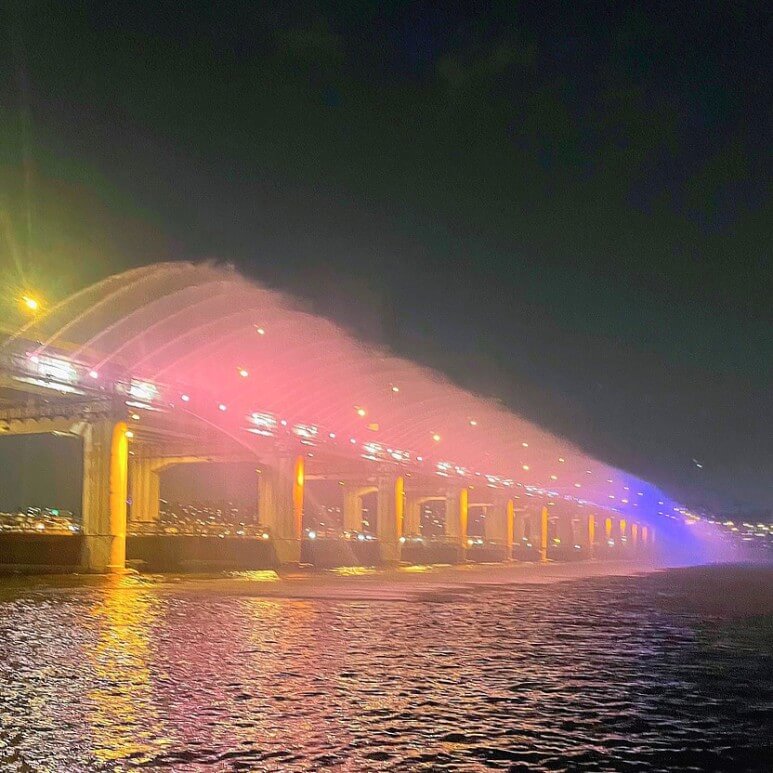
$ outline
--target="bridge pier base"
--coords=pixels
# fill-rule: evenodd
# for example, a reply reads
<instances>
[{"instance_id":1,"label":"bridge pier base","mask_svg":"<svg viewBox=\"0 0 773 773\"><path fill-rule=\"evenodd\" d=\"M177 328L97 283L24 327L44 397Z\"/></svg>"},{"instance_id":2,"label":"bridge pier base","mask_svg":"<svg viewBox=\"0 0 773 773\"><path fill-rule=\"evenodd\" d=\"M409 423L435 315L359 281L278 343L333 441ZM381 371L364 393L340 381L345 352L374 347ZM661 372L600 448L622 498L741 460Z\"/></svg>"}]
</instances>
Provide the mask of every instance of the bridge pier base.
<instances>
[{"instance_id":1,"label":"bridge pier base","mask_svg":"<svg viewBox=\"0 0 773 773\"><path fill-rule=\"evenodd\" d=\"M403 536L417 536L420 534L421 514L421 510L423 503L422 499L414 495L406 498L403 527Z\"/></svg>"},{"instance_id":2,"label":"bridge pier base","mask_svg":"<svg viewBox=\"0 0 773 773\"><path fill-rule=\"evenodd\" d=\"M548 559L547 555L549 524L549 510L547 506L543 506L538 517L538 540L539 558L540 562L545 563Z\"/></svg>"},{"instance_id":3,"label":"bridge pier base","mask_svg":"<svg viewBox=\"0 0 773 773\"><path fill-rule=\"evenodd\" d=\"M485 539L496 544L498 553L500 548L502 552L502 560L511 560L512 554L514 531L514 504L511 498L504 502L498 501L487 511L485 523Z\"/></svg>"},{"instance_id":4,"label":"bridge pier base","mask_svg":"<svg viewBox=\"0 0 773 773\"><path fill-rule=\"evenodd\" d=\"M259 515L261 523L269 529L278 565L299 564L301 555L302 522L304 487L304 459L301 455L294 459L288 456L281 456L271 464L263 467L259 480Z\"/></svg>"},{"instance_id":5,"label":"bridge pier base","mask_svg":"<svg viewBox=\"0 0 773 773\"><path fill-rule=\"evenodd\" d=\"M588 558L594 558L596 551L596 517L593 513L587 514L587 527L584 531L586 552Z\"/></svg>"},{"instance_id":6,"label":"bridge pier base","mask_svg":"<svg viewBox=\"0 0 773 773\"><path fill-rule=\"evenodd\" d=\"M86 425L83 434L84 449L82 510L83 516L83 546L81 558L81 568L88 572L102 573L109 572L120 572L125 571L127 504L128 452L127 426L124 421L114 422L106 420Z\"/></svg>"},{"instance_id":7,"label":"bridge pier base","mask_svg":"<svg viewBox=\"0 0 773 773\"><path fill-rule=\"evenodd\" d=\"M402 534L404 506L405 502L404 483L402 476L392 477L379 477L377 496L377 536L381 561L385 563L399 563L401 553L399 538Z\"/></svg>"},{"instance_id":8,"label":"bridge pier base","mask_svg":"<svg viewBox=\"0 0 773 773\"><path fill-rule=\"evenodd\" d=\"M132 523L158 523L160 516L160 475L153 469L156 463L152 458L134 457L130 466L131 519Z\"/></svg>"},{"instance_id":9,"label":"bridge pier base","mask_svg":"<svg viewBox=\"0 0 773 773\"><path fill-rule=\"evenodd\" d=\"M446 500L445 534L448 538L456 543L460 552L461 559L463 561L467 547L468 525L468 488L453 488L448 492Z\"/></svg>"}]
</instances>

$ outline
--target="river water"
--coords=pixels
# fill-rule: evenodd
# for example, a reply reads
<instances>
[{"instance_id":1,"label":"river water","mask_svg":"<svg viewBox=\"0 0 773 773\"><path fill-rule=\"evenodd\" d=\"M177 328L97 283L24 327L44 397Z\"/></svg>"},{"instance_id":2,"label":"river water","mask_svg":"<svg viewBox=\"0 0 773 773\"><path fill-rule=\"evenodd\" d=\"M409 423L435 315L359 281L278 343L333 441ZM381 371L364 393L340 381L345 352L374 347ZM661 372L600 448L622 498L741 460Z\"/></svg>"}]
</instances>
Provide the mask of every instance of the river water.
<instances>
[{"instance_id":1,"label":"river water","mask_svg":"<svg viewBox=\"0 0 773 773\"><path fill-rule=\"evenodd\" d=\"M773 770L773 572L765 568L716 567L633 575L563 578L497 570L446 570L276 578L272 573L249 573L226 579L134 578L0 581L0 771L246 770Z\"/></svg>"}]
</instances>

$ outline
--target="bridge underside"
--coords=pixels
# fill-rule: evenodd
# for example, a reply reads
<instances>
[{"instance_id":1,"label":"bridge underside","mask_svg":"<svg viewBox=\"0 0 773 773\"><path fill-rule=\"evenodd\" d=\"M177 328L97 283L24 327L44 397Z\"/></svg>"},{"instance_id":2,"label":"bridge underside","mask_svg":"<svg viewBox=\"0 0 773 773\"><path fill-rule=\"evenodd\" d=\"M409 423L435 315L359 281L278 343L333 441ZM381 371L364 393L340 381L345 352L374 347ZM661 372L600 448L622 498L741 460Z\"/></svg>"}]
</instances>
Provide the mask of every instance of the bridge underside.
<instances>
[{"instance_id":1,"label":"bridge underside","mask_svg":"<svg viewBox=\"0 0 773 773\"><path fill-rule=\"evenodd\" d=\"M0 418L4 436L44 433L66 434L80 438L83 446L83 493L79 569L94 572L123 571L126 566L128 541L130 558L161 568L216 565L271 566L300 563L303 559L318 563L376 563L519 559L543 561L641 554L652 547L652 529L607 513L562 502L522 502L508 492L485 486L462 486L456 481L396 470L393 466L371 464L316 450L303 453L268 442L248 450L235 439L186 419L148 412L126 414L124 407L104 398L77 400L26 394L23 404L11 402L11 390L4 390ZM249 535L224 541L193 535L165 536L160 529L160 475L171 466L206 463L254 463L258 504L255 527ZM342 510L341 532L334 538L303 529L304 495L308 485L335 480L341 488ZM425 535L422 526L422 510L434 503L444 508L443 534ZM363 501L370 496L375 506L372 529L364 528ZM480 533L472 535L468 528L471 508L479 510Z\"/></svg>"}]
</instances>

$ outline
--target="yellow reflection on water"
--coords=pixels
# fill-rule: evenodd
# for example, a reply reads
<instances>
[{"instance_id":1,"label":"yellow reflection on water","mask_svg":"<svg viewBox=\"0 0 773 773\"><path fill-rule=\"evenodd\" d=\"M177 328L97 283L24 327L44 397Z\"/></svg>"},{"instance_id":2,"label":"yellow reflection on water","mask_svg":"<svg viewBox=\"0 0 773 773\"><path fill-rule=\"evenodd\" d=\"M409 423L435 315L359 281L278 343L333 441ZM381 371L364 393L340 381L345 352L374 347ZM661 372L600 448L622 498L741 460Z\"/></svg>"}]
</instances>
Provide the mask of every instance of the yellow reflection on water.
<instances>
[{"instance_id":1,"label":"yellow reflection on water","mask_svg":"<svg viewBox=\"0 0 773 773\"><path fill-rule=\"evenodd\" d=\"M254 582L276 582L280 579L278 574L273 570L246 570L244 571L234 572L232 576Z\"/></svg>"},{"instance_id":2,"label":"yellow reflection on water","mask_svg":"<svg viewBox=\"0 0 773 773\"><path fill-rule=\"evenodd\" d=\"M434 567L430 565L408 565L410 566L401 567L400 571L407 573L423 573L432 571Z\"/></svg>"},{"instance_id":3,"label":"yellow reflection on water","mask_svg":"<svg viewBox=\"0 0 773 773\"><path fill-rule=\"evenodd\" d=\"M373 567L357 566L344 566L342 567L337 567L330 570L331 573L341 576L354 576L371 575L376 573L376 569Z\"/></svg>"},{"instance_id":4,"label":"yellow reflection on water","mask_svg":"<svg viewBox=\"0 0 773 773\"><path fill-rule=\"evenodd\" d=\"M150 630L160 613L161 602L153 590L145 589L134 579L127 577L117 577L110 580L101 599L90 608L89 613L97 624L97 640L87 653L97 686L88 694L91 700L90 721L93 738L95 757L106 762L149 750L147 739L157 720L153 707L149 662L151 657Z\"/></svg>"}]
</instances>

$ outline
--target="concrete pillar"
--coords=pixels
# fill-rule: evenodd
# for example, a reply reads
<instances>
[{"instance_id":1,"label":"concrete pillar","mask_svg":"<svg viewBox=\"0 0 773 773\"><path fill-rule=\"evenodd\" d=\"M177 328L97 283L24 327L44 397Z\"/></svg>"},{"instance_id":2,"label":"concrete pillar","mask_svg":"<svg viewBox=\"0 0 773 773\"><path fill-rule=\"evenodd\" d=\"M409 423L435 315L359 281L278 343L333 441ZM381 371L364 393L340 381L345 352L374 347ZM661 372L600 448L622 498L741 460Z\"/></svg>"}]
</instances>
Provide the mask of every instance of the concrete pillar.
<instances>
[{"instance_id":1,"label":"concrete pillar","mask_svg":"<svg viewBox=\"0 0 773 773\"><path fill-rule=\"evenodd\" d=\"M406 496L403 529L403 535L419 535L421 530L421 510L423 503L420 497L414 496Z\"/></svg>"},{"instance_id":2,"label":"concrete pillar","mask_svg":"<svg viewBox=\"0 0 773 773\"><path fill-rule=\"evenodd\" d=\"M587 551L589 557L594 557L596 550L596 517L593 513L587 515Z\"/></svg>"},{"instance_id":3,"label":"concrete pillar","mask_svg":"<svg viewBox=\"0 0 773 773\"><path fill-rule=\"evenodd\" d=\"M153 460L141 457L134 457L130 465L130 483L131 517L132 523L157 523L160 516L160 475L153 470Z\"/></svg>"},{"instance_id":4,"label":"concrete pillar","mask_svg":"<svg viewBox=\"0 0 773 773\"><path fill-rule=\"evenodd\" d=\"M547 506L543 506L540 513L539 526L539 553L541 562L547 562L548 531L549 519L549 511Z\"/></svg>"},{"instance_id":5,"label":"concrete pillar","mask_svg":"<svg viewBox=\"0 0 773 773\"><path fill-rule=\"evenodd\" d=\"M645 549L649 549L650 543L654 541L650 535L650 529L646 525L642 526L641 533L642 545ZM652 536L654 537L654 533Z\"/></svg>"},{"instance_id":6,"label":"concrete pillar","mask_svg":"<svg viewBox=\"0 0 773 773\"><path fill-rule=\"evenodd\" d=\"M343 527L345 531L362 531L362 499L359 490L345 487L344 491L343 514Z\"/></svg>"},{"instance_id":7,"label":"concrete pillar","mask_svg":"<svg viewBox=\"0 0 773 773\"><path fill-rule=\"evenodd\" d=\"M604 522L604 531L605 547L609 547L608 543L610 539L613 539L613 521L611 517L607 517Z\"/></svg>"},{"instance_id":8,"label":"concrete pillar","mask_svg":"<svg viewBox=\"0 0 773 773\"><path fill-rule=\"evenodd\" d=\"M572 551L576 541L574 529L573 516L570 510L566 509L560 509L557 515L557 527L556 531L560 547L562 551Z\"/></svg>"},{"instance_id":9,"label":"concrete pillar","mask_svg":"<svg viewBox=\"0 0 773 773\"><path fill-rule=\"evenodd\" d=\"M504 533L506 527L505 520L505 512L504 503L495 503L493 506L486 508L485 517L483 524L483 536L486 541L498 544L502 544L505 538Z\"/></svg>"},{"instance_id":10,"label":"concrete pillar","mask_svg":"<svg viewBox=\"0 0 773 773\"><path fill-rule=\"evenodd\" d=\"M522 543L525 533L525 521L526 515L523 510L514 511L513 526L513 537L514 543L518 544Z\"/></svg>"},{"instance_id":11,"label":"concrete pillar","mask_svg":"<svg viewBox=\"0 0 773 773\"><path fill-rule=\"evenodd\" d=\"M377 535L381 560L390 563L398 562L400 558L400 548L399 537L402 536L404 504L405 500L403 476L383 476L379 478L377 496Z\"/></svg>"},{"instance_id":12,"label":"concrete pillar","mask_svg":"<svg viewBox=\"0 0 773 773\"><path fill-rule=\"evenodd\" d=\"M638 551L638 532L639 528L638 524L634 522L630 527L630 544L633 551Z\"/></svg>"},{"instance_id":13,"label":"concrete pillar","mask_svg":"<svg viewBox=\"0 0 773 773\"><path fill-rule=\"evenodd\" d=\"M263 466L259 480L259 516L261 524L268 528L276 554L277 560L280 564L291 564L300 562L300 546L302 535L303 498L304 490L304 459L301 455L296 457L282 456L275 459L272 464Z\"/></svg>"},{"instance_id":14,"label":"concrete pillar","mask_svg":"<svg viewBox=\"0 0 773 773\"><path fill-rule=\"evenodd\" d=\"M618 541L621 549L625 549L627 547L628 531L628 524L626 519L619 519L617 532L618 532Z\"/></svg>"},{"instance_id":15,"label":"concrete pillar","mask_svg":"<svg viewBox=\"0 0 773 773\"><path fill-rule=\"evenodd\" d=\"M463 549L467 548L468 504L468 488L454 488L447 493L446 504L445 533L448 539L458 544Z\"/></svg>"},{"instance_id":16,"label":"concrete pillar","mask_svg":"<svg viewBox=\"0 0 773 773\"><path fill-rule=\"evenodd\" d=\"M122 572L125 568L127 507L128 449L127 426L125 422L114 422L106 420L87 425L83 435L83 496L82 503L83 525L83 547L81 561L82 569L93 572Z\"/></svg>"},{"instance_id":17,"label":"concrete pillar","mask_svg":"<svg viewBox=\"0 0 773 773\"><path fill-rule=\"evenodd\" d=\"M486 541L498 544L503 544L505 540L506 520L505 507L504 503L497 502L491 506L486 508L483 524L483 536Z\"/></svg>"},{"instance_id":18,"label":"concrete pillar","mask_svg":"<svg viewBox=\"0 0 773 773\"><path fill-rule=\"evenodd\" d=\"M510 560L512 553L514 527L514 508L512 498L502 501L498 501L487 509L484 536L487 541L495 544L498 548L502 548L503 558Z\"/></svg>"},{"instance_id":19,"label":"concrete pillar","mask_svg":"<svg viewBox=\"0 0 773 773\"><path fill-rule=\"evenodd\" d=\"M505 516L506 520L505 529L505 545L507 557L508 560L512 558L512 550L514 541L515 527L515 514L514 503L512 499L508 499L505 506Z\"/></svg>"}]
</instances>

